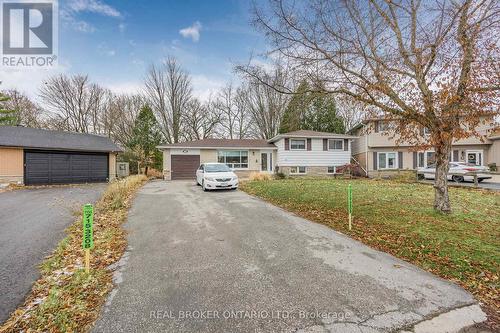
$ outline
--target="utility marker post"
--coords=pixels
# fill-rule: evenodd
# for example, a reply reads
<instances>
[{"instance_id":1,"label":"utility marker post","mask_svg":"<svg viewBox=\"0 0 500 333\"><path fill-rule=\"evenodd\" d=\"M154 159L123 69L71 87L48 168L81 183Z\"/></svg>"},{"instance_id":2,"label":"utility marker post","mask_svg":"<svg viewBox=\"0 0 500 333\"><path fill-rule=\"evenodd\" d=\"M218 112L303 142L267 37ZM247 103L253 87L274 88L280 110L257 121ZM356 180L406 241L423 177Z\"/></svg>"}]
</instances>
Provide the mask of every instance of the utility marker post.
<instances>
[{"instance_id":1,"label":"utility marker post","mask_svg":"<svg viewBox=\"0 0 500 333\"><path fill-rule=\"evenodd\" d=\"M348 202L349 226L349 230L352 230L352 212L353 208L352 199L352 186L350 183L348 186L347 196Z\"/></svg>"},{"instance_id":2,"label":"utility marker post","mask_svg":"<svg viewBox=\"0 0 500 333\"><path fill-rule=\"evenodd\" d=\"M85 204L83 207L83 235L82 246L85 252L85 270L88 274L90 270L90 249L94 248L93 239L93 223L94 209L92 204Z\"/></svg>"}]
</instances>

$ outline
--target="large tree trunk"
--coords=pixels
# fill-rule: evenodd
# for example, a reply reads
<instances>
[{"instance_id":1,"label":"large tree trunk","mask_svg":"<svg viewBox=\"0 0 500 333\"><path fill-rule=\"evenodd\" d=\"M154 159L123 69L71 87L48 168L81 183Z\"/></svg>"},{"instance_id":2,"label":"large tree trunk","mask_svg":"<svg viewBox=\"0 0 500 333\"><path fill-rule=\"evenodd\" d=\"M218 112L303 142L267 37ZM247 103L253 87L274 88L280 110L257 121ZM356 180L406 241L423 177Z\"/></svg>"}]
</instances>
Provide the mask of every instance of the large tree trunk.
<instances>
[{"instance_id":1,"label":"large tree trunk","mask_svg":"<svg viewBox=\"0 0 500 333\"><path fill-rule=\"evenodd\" d=\"M451 212L451 209L448 192L448 185L447 178L449 167L449 155L451 148L451 143L445 143L435 147L436 168L434 188L435 192L434 208L439 211L443 213L447 213Z\"/></svg>"}]
</instances>

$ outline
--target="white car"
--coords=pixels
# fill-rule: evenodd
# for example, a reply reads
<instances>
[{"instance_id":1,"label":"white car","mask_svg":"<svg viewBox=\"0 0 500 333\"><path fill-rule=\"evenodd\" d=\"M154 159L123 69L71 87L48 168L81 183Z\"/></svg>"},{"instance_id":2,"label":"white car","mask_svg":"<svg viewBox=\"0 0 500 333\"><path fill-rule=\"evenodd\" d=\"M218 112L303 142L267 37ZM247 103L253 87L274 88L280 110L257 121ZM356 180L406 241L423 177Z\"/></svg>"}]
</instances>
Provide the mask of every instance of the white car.
<instances>
[{"instance_id":1,"label":"white car","mask_svg":"<svg viewBox=\"0 0 500 333\"><path fill-rule=\"evenodd\" d=\"M215 189L237 189L239 181L238 182L238 177L226 164L220 163L205 163L200 165L196 172L196 176L197 184L201 186L204 191Z\"/></svg>"},{"instance_id":2,"label":"white car","mask_svg":"<svg viewBox=\"0 0 500 333\"><path fill-rule=\"evenodd\" d=\"M474 181L474 175L464 175L468 173L476 172L478 176L478 182L482 182L483 180L493 178L488 173L489 171L487 167L474 165L461 162L449 162L449 173L447 179L455 182ZM436 170L435 167L435 163L424 168L419 168L419 172L423 172L423 177L426 179L434 179Z\"/></svg>"}]
</instances>

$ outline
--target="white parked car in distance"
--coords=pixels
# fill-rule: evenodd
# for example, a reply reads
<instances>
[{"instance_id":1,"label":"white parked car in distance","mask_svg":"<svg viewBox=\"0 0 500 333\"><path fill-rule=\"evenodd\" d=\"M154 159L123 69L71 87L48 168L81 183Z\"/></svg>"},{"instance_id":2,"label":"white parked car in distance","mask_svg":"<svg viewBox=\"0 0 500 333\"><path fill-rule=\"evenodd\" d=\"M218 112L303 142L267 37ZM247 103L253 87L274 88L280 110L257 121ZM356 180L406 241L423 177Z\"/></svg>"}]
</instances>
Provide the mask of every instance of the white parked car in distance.
<instances>
[{"instance_id":1,"label":"white parked car in distance","mask_svg":"<svg viewBox=\"0 0 500 333\"><path fill-rule=\"evenodd\" d=\"M221 163L205 163L200 165L196 172L196 176L197 184L201 186L204 191L215 189L237 189L239 181L238 176L234 173L232 169L225 164Z\"/></svg>"},{"instance_id":2,"label":"white parked car in distance","mask_svg":"<svg viewBox=\"0 0 500 333\"><path fill-rule=\"evenodd\" d=\"M455 182L474 181L474 175L465 175L468 173L472 173L476 172L478 177L478 182L482 182L483 180L493 178L488 173L489 171L487 167L483 166L479 166L462 162L449 162L449 173L447 179ZM425 179L434 179L436 170L435 167L435 163L424 168L419 168L419 171L422 172Z\"/></svg>"}]
</instances>

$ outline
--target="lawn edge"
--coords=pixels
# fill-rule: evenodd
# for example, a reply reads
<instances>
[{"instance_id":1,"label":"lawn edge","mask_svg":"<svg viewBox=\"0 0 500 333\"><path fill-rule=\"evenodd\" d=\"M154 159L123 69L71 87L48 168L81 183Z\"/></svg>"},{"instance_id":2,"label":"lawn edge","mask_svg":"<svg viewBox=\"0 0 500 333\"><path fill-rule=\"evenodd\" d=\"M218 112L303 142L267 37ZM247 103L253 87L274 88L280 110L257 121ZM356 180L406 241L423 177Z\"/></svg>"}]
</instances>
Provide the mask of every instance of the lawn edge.
<instances>
[{"instance_id":1,"label":"lawn edge","mask_svg":"<svg viewBox=\"0 0 500 333\"><path fill-rule=\"evenodd\" d=\"M493 304L490 304L479 298L477 294L464 283L459 280L451 279L442 275L437 271L427 269L421 266L418 262L414 262L408 259L386 250L376 244L367 243L360 237L355 234L351 234L337 229L332 226L325 223L318 219L317 220L299 210L292 209L292 208L280 203L254 193L247 187L245 185L254 181L254 180L243 181L239 188L247 194L259 200L261 200L285 211L313 223L322 225L331 229L343 235L359 242L376 250L393 256L419 268L444 280L459 286L471 294L474 298L476 302L487 316L487 320L484 322L476 324L478 328L492 329L496 330L500 325L500 314ZM462 189L482 192L487 189L463 187L458 186L456 187ZM485 191L491 193L497 193L494 191ZM424 184L426 183L415 182L418 184ZM271 180L275 182L279 180Z\"/></svg>"}]
</instances>

